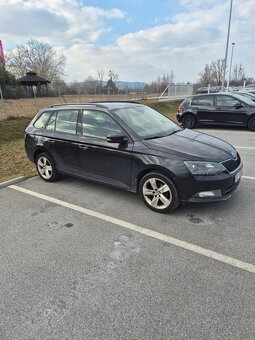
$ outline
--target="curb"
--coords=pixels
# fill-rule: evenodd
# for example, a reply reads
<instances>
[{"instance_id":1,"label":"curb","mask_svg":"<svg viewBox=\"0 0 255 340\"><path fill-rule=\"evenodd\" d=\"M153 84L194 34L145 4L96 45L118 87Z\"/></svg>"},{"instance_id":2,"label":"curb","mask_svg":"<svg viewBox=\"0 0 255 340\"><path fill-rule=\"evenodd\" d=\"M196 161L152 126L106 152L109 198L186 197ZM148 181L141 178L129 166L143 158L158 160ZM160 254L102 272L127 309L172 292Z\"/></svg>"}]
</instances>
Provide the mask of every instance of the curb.
<instances>
[{"instance_id":1,"label":"curb","mask_svg":"<svg viewBox=\"0 0 255 340\"><path fill-rule=\"evenodd\" d=\"M10 185L16 184L25 180L27 178L24 176L20 176L22 177L18 177L8 181L0 183L0 189L1 189Z\"/></svg>"}]
</instances>

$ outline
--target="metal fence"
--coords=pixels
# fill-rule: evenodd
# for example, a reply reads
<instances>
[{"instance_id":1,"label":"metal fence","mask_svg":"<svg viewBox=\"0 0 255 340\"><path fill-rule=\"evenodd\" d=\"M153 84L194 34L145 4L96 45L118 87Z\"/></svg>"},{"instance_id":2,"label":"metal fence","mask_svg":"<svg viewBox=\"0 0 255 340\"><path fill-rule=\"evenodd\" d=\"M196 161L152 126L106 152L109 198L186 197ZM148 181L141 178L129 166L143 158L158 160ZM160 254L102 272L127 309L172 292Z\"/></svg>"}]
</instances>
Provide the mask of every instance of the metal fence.
<instances>
[{"instance_id":1,"label":"metal fence","mask_svg":"<svg viewBox=\"0 0 255 340\"><path fill-rule=\"evenodd\" d=\"M15 117L27 116L31 117L37 113L39 109L53 104L64 103L78 103L85 102L108 101L134 101L146 99L165 101L169 100L182 99L193 92L193 85L169 85L162 94L162 86L155 88L147 86L144 88L127 88L129 87L118 89L113 94L109 91L100 91L97 87L89 93L83 88L74 89L57 87L57 86L39 91L35 91L31 88L26 88L19 86L0 85L0 120Z\"/></svg>"},{"instance_id":2,"label":"metal fence","mask_svg":"<svg viewBox=\"0 0 255 340\"><path fill-rule=\"evenodd\" d=\"M194 84L169 84L165 89L160 96L158 100L161 101L167 101L172 100L183 99L190 95L192 95L194 90L193 85Z\"/></svg>"}]
</instances>

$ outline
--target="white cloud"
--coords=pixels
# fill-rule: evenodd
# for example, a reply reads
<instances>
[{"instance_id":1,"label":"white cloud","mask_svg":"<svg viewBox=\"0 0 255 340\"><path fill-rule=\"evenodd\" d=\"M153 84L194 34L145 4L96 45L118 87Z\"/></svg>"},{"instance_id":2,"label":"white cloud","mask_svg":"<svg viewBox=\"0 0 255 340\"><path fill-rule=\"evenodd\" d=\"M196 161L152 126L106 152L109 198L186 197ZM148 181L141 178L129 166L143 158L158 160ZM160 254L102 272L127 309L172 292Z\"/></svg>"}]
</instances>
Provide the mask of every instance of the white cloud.
<instances>
[{"instance_id":1,"label":"white cloud","mask_svg":"<svg viewBox=\"0 0 255 340\"><path fill-rule=\"evenodd\" d=\"M183 8L182 12L171 18L167 24L159 25L160 17L154 27L118 36L111 45L100 46L97 41L104 34L111 34L112 20L119 20L128 21L132 28L132 18L119 9L115 8L108 10L84 5L82 1L66 0L12 0L6 1L0 0L0 11L1 15L0 28L2 38L17 43L23 42L31 38L42 39L54 45L67 56L66 74L68 80L82 80L90 75L96 76L97 70L104 69L106 73L110 68L119 73L121 80L151 81L161 74L174 70L177 81L195 81L205 64L217 59L224 58L230 1L216 0L179 0ZM254 76L254 63L255 57L254 40L255 24L254 20L255 6L255 0L243 0L239 2L234 0L230 42L235 41L234 63L242 62L248 74Z\"/></svg>"},{"instance_id":2,"label":"white cloud","mask_svg":"<svg viewBox=\"0 0 255 340\"><path fill-rule=\"evenodd\" d=\"M0 31L3 32L2 36L10 41L15 41L24 39L37 38L43 39L55 44L70 44L76 41L94 42L99 38L102 33L109 30L107 22L112 19L122 19L126 16L122 11L116 8L109 10L104 10L100 8L82 5L75 1L69 0L15 0L11 0L7 3L5 0L0 0L0 11L1 15L0 26Z\"/></svg>"},{"instance_id":3,"label":"white cloud","mask_svg":"<svg viewBox=\"0 0 255 340\"><path fill-rule=\"evenodd\" d=\"M169 72L173 68L178 81L195 81L206 63L224 57L229 9L229 4L216 1L207 2L208 7L201 9L199 5L200 1L195 2L184 0L188 7L186 12L181 13L172 18L172 23L158 26L148 29L120 36L112 46L98 47L87 45L76 45L70 53L67 68L68 78L72 74L78 79L82 80L88 75L96 75L96 71L102 68L106 70L113 68L118 72L122 80L136 80L149 81L154 79L157 75ZM231 33L231 41L236 41L234 63L242 62L248 74L254 77L254 60L254 34L255 28L253 18L249 18L243 7L248 7L251 12L254 6L254 1L243 0L242 5L235 7L233 13ZM77 71L75 66L71 60L81 60L79 71Z\"/></svg>"}]
</instances>

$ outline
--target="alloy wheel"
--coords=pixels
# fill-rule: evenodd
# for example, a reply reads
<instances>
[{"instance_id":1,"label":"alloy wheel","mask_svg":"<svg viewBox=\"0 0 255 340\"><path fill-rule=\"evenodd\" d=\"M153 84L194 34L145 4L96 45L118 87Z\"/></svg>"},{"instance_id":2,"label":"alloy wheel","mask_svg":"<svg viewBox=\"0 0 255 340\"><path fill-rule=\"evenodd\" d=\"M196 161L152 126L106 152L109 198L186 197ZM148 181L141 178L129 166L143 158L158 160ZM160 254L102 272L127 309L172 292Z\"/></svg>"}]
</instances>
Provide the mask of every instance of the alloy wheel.
<instances>
[{"instance_id":1,"label":"alloy wheel","mask_svg":"<svg viewBox=\"0 0 255 340\"><path fill-rule=\"evenodd\" d=\"M148 178L150 179L146 180L143 186L143 196L147 203L155 209L165 209L171 204L172 198L172 193L167 183L165 183L162 179L156 178Z\"/></svg>"},{"instance_id":2,"label":"alloy wheel","mask_svg":"<svg viewBox=\"0 0 255 340\"><path fill-rule=\"evenodd\" d=\"M44 156L42 156L38 158L37 164L38 170L40 174L44 179L49 180L51 178L52 174L53 171L52 166L49 160L49 159Z\"/></svg>"}]
</instances>

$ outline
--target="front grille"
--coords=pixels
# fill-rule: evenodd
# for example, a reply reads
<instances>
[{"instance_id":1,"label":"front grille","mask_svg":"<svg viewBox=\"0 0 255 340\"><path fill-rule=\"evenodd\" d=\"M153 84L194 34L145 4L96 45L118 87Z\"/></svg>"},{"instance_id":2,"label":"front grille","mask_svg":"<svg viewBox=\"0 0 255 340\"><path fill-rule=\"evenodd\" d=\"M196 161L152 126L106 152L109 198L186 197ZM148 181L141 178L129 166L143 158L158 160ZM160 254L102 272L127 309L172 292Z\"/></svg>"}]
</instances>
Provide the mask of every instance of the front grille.
<instances>
[{"instance_id":1,"label":"front grille","mask_svg":"<svg viewBox=\"0 0 255 340\"><path fill-rule=\"evenodd\" d=\"M240 156L237 152L237 157L232 159L227 159L229 160L223 161L221 164L229 171L227 172L232 172L236 170L239 166L241 162Z\"/></svg>"}]
</instances>

